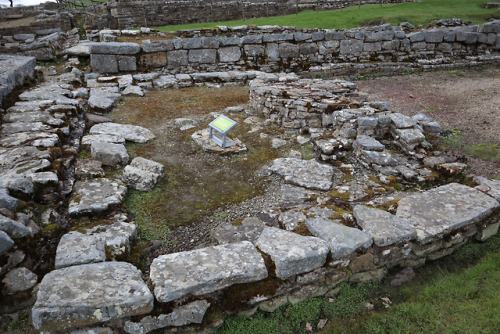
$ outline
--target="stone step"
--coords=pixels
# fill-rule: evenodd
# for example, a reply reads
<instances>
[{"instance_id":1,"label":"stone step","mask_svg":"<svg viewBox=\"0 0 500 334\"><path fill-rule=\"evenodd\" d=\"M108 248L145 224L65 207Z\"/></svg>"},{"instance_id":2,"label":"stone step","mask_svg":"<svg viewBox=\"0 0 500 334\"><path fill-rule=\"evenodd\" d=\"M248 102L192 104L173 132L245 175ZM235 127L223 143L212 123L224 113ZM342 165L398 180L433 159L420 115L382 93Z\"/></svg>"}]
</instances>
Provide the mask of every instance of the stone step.
<instances>
[{"instance_id":1,"label":"stone step","mask_svg":"<svg viewBox=\"0 0 500 334\"><path fill-rule=\"evenodd\" d=\"M120 181L115 179L107 179L102 178L86 181L77 181L75 184L73 193L70 199L68 212L71 216L75 216L99 213L107 211L110 207L120 205L122 202L127 191L127 187Z\"/></svg>"},{"instance_id":2,"label":"stone step","mask_svg":"<svg viewBox=\"0 0 500 334\"><path fill-rule=\"evenodd\" d=\"M235 284L254 282L264 279L268 274L263 258L254 246L247 240L242 242L165 255L160 256L152 261L150 272L150 277L153 284L156 299L160 302L169 302L188 295L198 296L213 292Z\"/></svg>"},{"instance_id":3,"label":"stone step","mask_svg":"<svg viewBox=\"0 0 500 334\"><path fill-rule=\"evenodd\" d=\"M149 313L153 308L154 297L141 277L140 271L131 264L123 262L104 262L102 263L87 264L55 270L46 275L40 284L36 302L32 310L33 325L36 329L42 331L64 331L69 328L94 324L121 318Z\"/></svg>"},{"instance_id":4,"label":"stone step","mask_svg":"<svg viewBox=\"0 0 500 334\"><path fill-rule=\"evenodd\" d=\"M326 191L331 189L334 172L334 167L329 165L319 163L315 161L308 161L295 158L278 158L273 161L273 164L270 168L271 171L283 177L286 183L289 183L310 189Z\"/></svg>"},{"instance_id":5,"label":"stone step","mask_svg":"<svg viewBox=\"0 0 500 334\"><path fill-rule=\"evenodd\" d=\"M89 132L91 134L98 134L113 135L121 137L128 141L140 143L144 143L155 138L155 135L149 130L143 127L139 126L124 124L120 124L107 122L94 125Z\"/></svg>"}]
</instances>

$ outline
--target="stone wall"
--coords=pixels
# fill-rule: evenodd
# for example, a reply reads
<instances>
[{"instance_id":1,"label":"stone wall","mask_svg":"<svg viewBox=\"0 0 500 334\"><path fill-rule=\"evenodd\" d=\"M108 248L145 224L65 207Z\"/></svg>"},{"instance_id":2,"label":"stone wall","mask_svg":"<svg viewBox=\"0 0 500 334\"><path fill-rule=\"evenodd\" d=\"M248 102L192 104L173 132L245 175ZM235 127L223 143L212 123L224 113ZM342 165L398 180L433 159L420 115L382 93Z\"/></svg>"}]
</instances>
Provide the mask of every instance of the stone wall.
<instances>
[{"instance_id":1,"label":"stone wall","mask_svg":"<svg viewBox=\"0 0 500 334\"><path fill-rule=\"evenodd\" d=\"M316 10L337 9L359 4L359 0L302 0L298 1L288 0L252 0L246 1L224 0L212 0L208 1L196 0L161 1L155 0L138 1L134 0L109 0L108 5L114 20L112 26L114 28L124 28L146 26L157 26L183 24L189 23L222 21L258 17L276 16L296 13L303 10ZM362 4L380 2L377 0L362 0ZM389 0L388 2L401 2L397 0Z\"/></svg>"},{"instance_id":2,"label":"stone wall","mask_svg":"<svg viewBox=\"0 0 500 334\"><path fill-rule=\"evenodd\" d=\"M500 21L496 20L482 25L466 26L407 32L400 26L385 25L347 30L300 29L275 27L253 28L244 27L224 28L225 36L203 37L157 41L143 41L142 45L131 43L94 43L90 45L91 61L94 71L104 73L130 72L139 69L163 68L168 73L189 73L197 71L219 71L256 69L268 72L285 71L302 71L316 68L328 64L359 63L365 64L394 62L399 63L416 63L437 60L444 62L475 55L485 55L496 54L500 48ZM127 63L118 64L123 57L127 58ZM131 49L135 50L133 54L127 53Z\"/></svg>"},{"instance_id":3,"label":"stone wall","mask_svg":"<svg viewBox=\"0 0 500 334\"><path fill-rule=\"evenodd\" d=\"M3 107L3 100L16 89L24 84L28 80L33 80L35 75L35 58L31 57L22 57L6 55L0 55L0 108Z\"/></svg>"}]
</instances>

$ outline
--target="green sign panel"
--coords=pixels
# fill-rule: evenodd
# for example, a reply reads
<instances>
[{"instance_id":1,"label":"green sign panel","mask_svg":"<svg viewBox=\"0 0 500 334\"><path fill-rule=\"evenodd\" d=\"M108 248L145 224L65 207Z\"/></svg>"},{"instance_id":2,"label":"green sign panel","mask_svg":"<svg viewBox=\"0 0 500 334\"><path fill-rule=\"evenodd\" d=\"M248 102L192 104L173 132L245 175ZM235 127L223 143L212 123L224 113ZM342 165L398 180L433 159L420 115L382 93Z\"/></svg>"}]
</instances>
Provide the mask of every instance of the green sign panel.
<instances>
[{"instance_id":1,"label":"green sign panel","mask_svg":"<svg viewBox=\"0 0 500 334\"><path fill-rule=\"evenodd\" d=\"M219 117L211 123L214 126L218 128L221 132L225 132L236 123L225 117Z\"/></svg>"}]
</instances>

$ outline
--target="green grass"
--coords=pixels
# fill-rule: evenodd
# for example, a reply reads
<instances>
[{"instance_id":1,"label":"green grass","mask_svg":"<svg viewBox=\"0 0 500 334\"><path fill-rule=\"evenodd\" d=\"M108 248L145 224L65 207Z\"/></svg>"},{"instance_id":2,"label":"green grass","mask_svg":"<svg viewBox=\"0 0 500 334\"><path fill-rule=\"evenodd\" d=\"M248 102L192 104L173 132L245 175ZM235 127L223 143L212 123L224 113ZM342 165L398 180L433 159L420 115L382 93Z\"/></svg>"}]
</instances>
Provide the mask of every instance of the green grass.
<instances>
[{"instance_id":1,"label":"green grass","mask_svg":"<svg viewBox=\"0 0 500 334\"><path fill-rule=\"evenodd\" d=\"M466 20L471 20L476 24L482 23L494 16L500 17L500 9L487 9L481 8L490 0L424 0L416 2L397 4L373 5L364 5L359 10L357 6L347 7L342 10L322 11L306 11L291 15L220 22L188 24L184 25L175 25L155 28L164 31L175 31L185 29L212 28L220 25L227 26L252 25L270 25L293 26L301 28L320 28L329 29L352 28L365 25L385 23L390 23L394 25L407 21L415 25L426 25L429 21L445 18L460 18Z\"/></svg>"},{"instance_id":2,"label":"green grass","mask_svg":"<svg viewBox=\"0 0 500 334\"><path fill-rule=\"evenodd\" d=\"M500 160L500 146L495 144L486 143L477 144L465 147L465 152L469 154L480 158L485 160L489 160L496 161Z\"/></svg>"}]
</instances>

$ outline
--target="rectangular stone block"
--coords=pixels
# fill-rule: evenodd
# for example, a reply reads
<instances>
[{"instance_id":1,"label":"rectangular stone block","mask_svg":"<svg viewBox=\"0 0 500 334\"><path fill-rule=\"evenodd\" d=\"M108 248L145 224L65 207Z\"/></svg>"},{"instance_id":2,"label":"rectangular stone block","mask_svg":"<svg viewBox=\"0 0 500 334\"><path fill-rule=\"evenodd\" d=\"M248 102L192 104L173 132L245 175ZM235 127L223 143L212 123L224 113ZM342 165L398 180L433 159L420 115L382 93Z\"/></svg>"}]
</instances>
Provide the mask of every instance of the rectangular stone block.
<instances>
[{"instance_id":1,"label":"rectangular stone block","mask_svg":"<svg viewBox=\"0 0 500 334\"><path fill-rule=\"evenodd\" d=\"M274 34L264 35L263 37L263 41L264 43L284 41L290 41L294 39L294 35L293 35L289 33L283 33L279 34Z\"/></svg>"},{"instance_id":2,"label":"rectangular stone block","mask_svg":"<svg viewBox=\"0 0 500 334\"><path fill-rule=\"evenodd\" d=\"M186 66L188 63L188 51L184 50L174 50L176 51L171 51L167 52L167 64L169 68L175 68L183 66Z\"/></svg>"},{"instance_id":3,"label":"rectangular stone block","mask_svg":"<svg viewBox=\"0 0 500 334\"><path fill-rule=\"evenodd\" d=\"M163 255L153 260L150 271L151 280L154 286L154 292L156 299L160 302L169 302L188 295L198 296L213 292L235 284L254 282L266 278L268 274L263 258L254 246L248 241L211 247L196 250Z\"/></svg>"},{"instance_id":4,"label":"rectangular stone block","mask_svg":"<svg viewBox=\"0 0 500 334\"><path fill-rule=\"evenodd\" d=\"M352 40L342 40L340 44L340 53L341 55L345 55L358 56L363 50L363 44L364 44L362 40L354 40L350 39Z\"/></svg>"},{"instance_id":5,"label":"rectangular stone block","mask_svg":"<svg viewBox=\"0 0 500 334\"><path fill-rule=\"evenodd\" d=\"M146 42L146 41L142 43L142 48L144 52L148 53L159 52L170 51L174 50L174 42L171 40L166 40L164 41L158 41Z\"/></svg>"},{"instance_id":6,"label":"rectangular stone block","mask_svg":"<svg viewBox=\"0 0 500 334\"><path fill-rule=\"evenodd\" d=\"M156 52L154 53L144 54L140 56L139 61L139 66L142 68L157 68L166 66L167 62L167 57L166 52Z\"/></svg>"},{"instance_id":7,"label":"rectangular stone block","mask_svg":"<svg viewBox=\"0 0 500 334\"><path fill-rule=\"evenodd\" d=\"M135 56L123 56L119 55L118 57L117 55L118 61L118 65L120 73L121 72L132 72L137 70L137 60Z\"/></svg>"},{"instance_id":8,"label":"rectangular stone block","mask_svg":"<svg viewBox=\"0 0 500 334\"><path fill-rule=\"evenodd\" d=\"M299 46L294 44L288 43L281 43L278 48L279 50L280 58L291 58L298 57L299 55Z\"/></svg>"},{"instance_id":9,"label":"rectangular stone block","mask_svg":"<svg viewBox=\"0 0 500 334\"><path fill-rule=\"evenodd\" d=\"M133 55L139 53L141 49L140 45L136 43L132 43L126 42L128 43L114 42L103 42L99 43L91 43L89 50L91 54L105 54L126 55L124 54Z\"/></svg>"},{"instance_id":10,"label":"rectangular stone block","mask_svg":"<svg viewBox=\"0 0 500 334\"><path fill-rule=\"evenodd\" d=\"M236 62L240 60L242 54L241 51L240 47L236 46L233 46L229 47L224 47L219 49L218 52L219 61L222 62L226 63L231 62Z\"/></svg>"},{"instance_id":11,"label":"rectangular stone block","mask_svg":"<svg viewBox=\"0 0 500 334\"><path fill-rule=\"evenodd\" d=\"M93 71L100 73L118 73L118 63L115 55L97 54L91 54L91 64Z\"/></svg>"},{"instance_id":12,"label":"rectangular stone block","mask_svg":"<svg viewBox=\"0 0 500 334\"><path fill-rule=\"evenodd\" d=\"M216 54L216 50L214 49L196 49L194 50L189 50L188 58L190 63L211 64L215 64L217 59Z\"/></svg>"}]
</instances>

